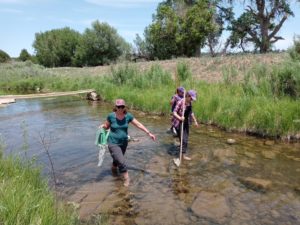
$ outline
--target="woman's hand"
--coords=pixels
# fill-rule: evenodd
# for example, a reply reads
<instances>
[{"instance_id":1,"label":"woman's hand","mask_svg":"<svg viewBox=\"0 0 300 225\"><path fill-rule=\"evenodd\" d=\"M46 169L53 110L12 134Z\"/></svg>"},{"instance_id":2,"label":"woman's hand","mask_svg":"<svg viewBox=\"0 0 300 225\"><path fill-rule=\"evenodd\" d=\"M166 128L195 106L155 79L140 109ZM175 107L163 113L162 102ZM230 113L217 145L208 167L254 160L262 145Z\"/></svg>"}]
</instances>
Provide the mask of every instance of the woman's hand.
<instances>
[{"instance_id":1,"label":"woman's hand","mask_svg":"<svg viewBox=\"0 0 300 225\"><path fill-rule=\"evenodd\" d=\"M150 132L148 132L148 134L151 138L154 142L156 139L155 135Z\"/></svg>"}]
</instances>

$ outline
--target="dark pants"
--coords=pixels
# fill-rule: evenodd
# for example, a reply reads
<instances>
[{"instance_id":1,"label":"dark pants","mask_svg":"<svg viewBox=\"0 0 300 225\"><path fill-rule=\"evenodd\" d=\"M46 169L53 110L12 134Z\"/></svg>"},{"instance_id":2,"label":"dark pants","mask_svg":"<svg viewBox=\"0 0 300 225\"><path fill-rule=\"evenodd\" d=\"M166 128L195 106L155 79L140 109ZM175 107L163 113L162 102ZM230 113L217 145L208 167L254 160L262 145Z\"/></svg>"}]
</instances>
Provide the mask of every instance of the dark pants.
<instances>
[{"instance_id":1,"label":"dark pants","mask_svg":"<svg viewBox=\"0 0 300 225\"><path fill-rule=\"evenodd\" d=\"M125 155L126 150L127 146L128 143L126 143L122 145L112 144L108 144L108 148L113 159L113 166L118 167L120 173L124 173L127 172L127 168L124 155Z\"/></svg>"},{"instance_id":2,"label":"dark pants","mask_svg":"<svg viewBox=\"0 0 300 225\"><path fill-rule=\"evenodd\" d=\"M189 124L185 123L184 122L183 131L182 146L182 153L186 153L187 151L188 144L189 132ZM181 122L178 128L176 128L176 129L179 139L180 142L181 140L181 124L182 124Z\"/></svg>"}]
</instances>

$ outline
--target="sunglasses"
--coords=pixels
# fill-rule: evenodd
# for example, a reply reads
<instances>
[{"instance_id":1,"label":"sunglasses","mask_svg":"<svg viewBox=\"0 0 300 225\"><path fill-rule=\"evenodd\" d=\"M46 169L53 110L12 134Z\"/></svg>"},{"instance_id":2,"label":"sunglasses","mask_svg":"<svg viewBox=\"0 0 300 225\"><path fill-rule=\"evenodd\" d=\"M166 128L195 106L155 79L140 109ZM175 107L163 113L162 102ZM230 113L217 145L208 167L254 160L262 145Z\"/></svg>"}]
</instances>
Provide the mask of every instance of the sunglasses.
<instances>
[{"instance_id":1,"label":"sunglasses","mask_svg":"<svg viewBox=\"0 0 300 225\"><path fill-rule=\"evenodd\" d=\"M116 106L119 110L120 108L123 109L126 107L123 105L119 105L121 106Z\"/></svg>"}]
</instances>

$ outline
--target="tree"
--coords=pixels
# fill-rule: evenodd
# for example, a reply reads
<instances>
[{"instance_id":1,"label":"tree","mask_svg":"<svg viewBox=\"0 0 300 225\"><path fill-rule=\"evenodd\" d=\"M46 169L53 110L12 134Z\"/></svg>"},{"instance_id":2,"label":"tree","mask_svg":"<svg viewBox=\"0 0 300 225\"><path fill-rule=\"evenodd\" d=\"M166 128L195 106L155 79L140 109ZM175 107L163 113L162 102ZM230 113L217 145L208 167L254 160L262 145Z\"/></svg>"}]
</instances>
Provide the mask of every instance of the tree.
<instances>
[{"instance_id":1,"label":"tree","mask_svg":"<svg viewBox=\"0 0 300 225\"><path fill-rule=\"evenodd\" d=\"M0 49L0 63L2 63L6 62L10 60L10 56L4 51Z\"/></svg>"},{"instance_id":2,"label":"tree","mask_svg":"<svg viewBox=\"0 0 300 225\"><path fill-rule=\"evenodd\" d=\"M136 37L134 41L134 44L136 48L135 47L134 54L136 54L138 56L146 58L150 57L149 56L147 51L146 42L137 34L136 33Z\"/></svg>"},{"instance_id":3,"label":"tree","mask_svg":"<svg viewBox=\"0 0 300 225\"><path fill-rule=\"evenodd\" d=\"M31 58L31 56L26 49L22 49L19 56L19 60L24 61L30 60Z\"/></svg>"},{"instance_id":4,"label":"tree","mask_svg":"<svg viewBox=\"0 0 300 225\"><path fill-rule=\"evenodd\" d=\"M234 18L233 7L229 4L226 3L228 2L223 2L220 0L210 0L210 7L214 9L213 24L214 22L214 31L209 34L207 40L207 45L209 49L211 56L216 56L217 52L222 49L221 48L222 44L220 40L224 30L228 30L229 27ZM230 42L226 41L223 48L222 53L226 53L229 43Z\"/></svg>"},{"instance_id":5,"label":"tree","mask_svg":"<svg viewBox=\"0 0 300 225\"><path fill-rule=\"evenodd\" d=\"M157 9L157 13L154 19L154 22L146 28L144 33L147 49L151 56L151 58L166 59L170 58L174 56L178 55L178 44L177 44L179 37L180 22L178 17L173 9L169 6L165 4L160 4Z\"/></svg>"},{"instance_id":6,"label":"tree","mask_svg":"<svg viewBox=\"0 0 300 225\"><path fill-rule=\"evenodd\" d=\"M200 56L200 49L203 48L209 35L216 29L213 18L213 11L208 7L210 2L206 1L196 1L196 3L190 8L187 11L183 21L182 43L182 53L188 57L195 56Z\"/></svg>"},{"instance_id":7,"label":"tree","mask_svg":"<svg viewBox=\"0 0 300 225\"><path fill-rule=\"evenodd\" d=\"M213 29L213 25L212 21L213 11L209 7L209 0L203 0L190 1L186 0L166 0L158 5L157 12L153 17L153 22L145 30L144 35L147 49L152 58L165 59L180 56L194 56L199 54L200 48L204 46L205 41L208 35Z\"/></svg>"},{"instance_id":8,"label":"tree","mask_svg":"<svg viewBox=\"0 0 300 225\"><path fill-rule=\"evenodd\" d=\"M247 0L248 4L245 11L238 19L234 21L232 26L230 38L234 40L231 41L232 46L236 46L236 43L253 43L256 50L258 48L261 53L264 53L270 50L273 44L279 40L284 39L280 36L277 36L277 34L288 17L294 16L293 12L291 11L289 1L287 0Z\"/></svg>"},{"instance_id":9,"label":"tree","mask_svg":"<svg viewBox=\"0 0 300 225\"><path fill-rule=\"evenodd\" d=\"M110 26L106 23L101 23L98 21L92 22L92 28L87 28L81 38L78 46L76 49L75 55L73 58L73 63L78 66L94 66L108 64L114 61L124 53L129 52L130 47L128 43L120 36L114 28Z\"/></svg>"},{"instance_id":10,"label":"tree","mask_svg":"<svg viewBox=\"0 0 300 225\"><path fill-rule=\"evenodd\" d=\"M72 57L74 56L76 48L78 44L80 36L78 32L67 27L60 29L55 29L48 31L35 34L35 40L33 44L36 54L36 58L39 63L47 67L70 66L72 65Z\"/></svg>"}]
</instances>

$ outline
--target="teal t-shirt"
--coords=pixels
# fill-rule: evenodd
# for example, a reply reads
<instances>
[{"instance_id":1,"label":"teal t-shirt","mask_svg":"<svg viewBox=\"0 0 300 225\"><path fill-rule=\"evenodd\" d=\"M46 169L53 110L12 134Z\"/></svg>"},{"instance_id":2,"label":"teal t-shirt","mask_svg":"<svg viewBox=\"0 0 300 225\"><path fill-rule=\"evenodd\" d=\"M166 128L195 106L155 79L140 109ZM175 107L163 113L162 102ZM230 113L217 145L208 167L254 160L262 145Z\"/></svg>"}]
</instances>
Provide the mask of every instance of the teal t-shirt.
<instances>
[{"instance_id":1,"label":"teal t-shirt","mask_svg":"<svg viewBox=\"0 0 300 225\"><path fill-rule=\"evenodd\" d=\"M107 120L110 124L110 133L108 137L108 143L111 144L116 144L121 145L125 144L128 140L128 125L134 118L132 114L130 113L126 113L124 118L121 120L120 120L116 118L116 114L113 112L108 115Z\"/></svg>"}]
</instances>

